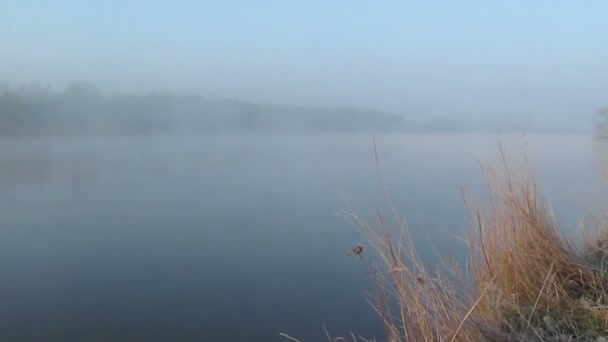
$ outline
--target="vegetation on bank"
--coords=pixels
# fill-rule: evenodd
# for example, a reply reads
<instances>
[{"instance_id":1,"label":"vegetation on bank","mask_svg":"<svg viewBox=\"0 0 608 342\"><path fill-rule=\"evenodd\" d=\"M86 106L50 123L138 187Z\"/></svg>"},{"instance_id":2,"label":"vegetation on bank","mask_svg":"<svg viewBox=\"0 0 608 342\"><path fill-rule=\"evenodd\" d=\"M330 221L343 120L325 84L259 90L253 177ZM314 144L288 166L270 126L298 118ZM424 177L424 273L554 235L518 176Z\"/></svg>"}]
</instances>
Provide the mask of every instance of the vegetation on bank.
<instances>
[{"instance_id":1,"label":"vegetation on bank","mask_svg":"<svg viewBox=\"0 0 608 342\"><path fill-rule=\"evenodd\" d=\"M547 201L541 194L531 169L512 169L501 146L502 169L485 169L489 199L487 208L474 209L469 198L465 197L469 215L470 229L466 241L469 247L469 261L463 266L448 262L435 269L428 269L419 257L405 222L396 215L397 229L389 224L387 219L379 216L376 224L371 224L352 213L353 218L364 235L375 249L372 263L369 255L359 255L372 281L372 303L384 325L385 341L608 341L608 227L601 221L596 221L593 231L586 230L584 247L565 236L550 208Z\"/></svg>"},{"instance_id":2,"label":"vegetation on bank","mask_svg":"<svg viewBox=\"0 0 608 342\"><path fill-rule=\"evenodd\" d=\"M104 95L93 85L81 82L72 84L62 91L55 91L49 87L35 85L23 87L0 86L0 135L61 134L86 134L149 135L176 133L200 133L204 134L225 133L306 132L356 132L368 130L386 132L402 129L410 125L401 115L372 110L349 108L331 108L261 104L232 99L211 99L197 94L181 95L166 93Z\"/></svg>"},{"instance_id":3,"label":"vegetation on bank","mask_svg":"<svg viewBox=\"0 0 608 342\"><path fill-rule=\"evenodd\" d=\"M167 93L103 95L93 84L77 82L59 91L41 85L15 86L0 82L0 136L22 136L127 135L200 134L279 133L418 133L521 132L526 130L541 132L578 132L571 124L558 124L543 122L536 126L511 121L507 118L482 119L458 118L453 115L431 118L410 116L374 110L347 107L335 108L252 103L235 99L211 99L197 94L181 95Z\"/></svg>"},{"instance_id":4,"label":"vegetation on bank","mask_svg":"<svg viewBox=\"0 0 608 342\"><path fill-rule=\"evenodd\" d=\"M436 267L428 267L419 256L406 224L393 207L394 219L384 217L378 209L375 224L365 221L355 213L348 213L371 246L369 251L358 245L351 254L360 259L371 281L372 288L370 302L380 317L385 335L377 341L399 342L424 341L448 342L511 341L515 342L534 341L581 341L608 342L608 222L607 217L592 220L594 225L578 227L582 241L575 241L565 235L565 227L560 226L546 198L542 195L529 162L524 163L525 168L514 168L507 159L503 146L499 144L502 164L499 168L482 167L485 176L488 198L483 205L473 205L470 196L463 192L468 215L469 226L467 238L462 239L468 247L468 260L463 264L446 261ZM332 339L328 336L329 341L372 341L353 335L347 338Z\"/></svg>"}]
</instances>

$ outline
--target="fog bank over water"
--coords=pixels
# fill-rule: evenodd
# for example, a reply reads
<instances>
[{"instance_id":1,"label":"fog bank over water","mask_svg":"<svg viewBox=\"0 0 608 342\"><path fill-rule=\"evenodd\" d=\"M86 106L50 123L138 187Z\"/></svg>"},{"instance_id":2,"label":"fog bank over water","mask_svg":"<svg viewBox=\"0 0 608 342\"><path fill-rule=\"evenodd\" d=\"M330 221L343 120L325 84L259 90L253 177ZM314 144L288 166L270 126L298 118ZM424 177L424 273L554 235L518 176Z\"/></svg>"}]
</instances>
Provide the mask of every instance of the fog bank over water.
<instances>
[{"instance_id":1,"label":"fog bank over water","mask_svg":"<svg viewBox=\"0 0 608 342\"><path fill-rule=\"evenodd\" d=\"M230 99L209 98L198 94L175 94L168 92L141 94L105 94L92 84L84 82L73 82L63 90L35 84L14 86L5 82L0 88L0 135L8 136L103 135L211 134L290 133L318 134L323 133L480 133L540 132L545 133L580 133L589 131L591 118L583 117L575 124L566 124L562 121L552 120L534 123L515 118L431 117L420 118L408 113L397 113L365 108L343 107L324 107L313 105L285 105L249 102L234 98Z\"/></svg>"},{"instance_id":2,"label":"fog bank over water","mask_svg":"<svg viewBox=\"0 0 608 342\"><path fill-rule=\"evenodd\" d=\"M168 91L178 94L196 93L214 100L238 98L247 103L369 109L398 114L413 122L445 121L442 130L463 123L479 122L485 127L520 125L557 130L585 130L593 112L606 104L608 45L604 43L608 33L603 14L608 12L608 3L598 0L579 2L530 1L488 2L473 0L438 3L418 0L401 2L297 1L174 1L154 0L143 5L137 1L108 1L45 0L41 1L3 1L0 5L0 38L4 53L0 54L0 79L17 85L40 83L60 91L74 81L89 81L105 92L119 94L142 94Z\"/></svg>"}]
</instances>

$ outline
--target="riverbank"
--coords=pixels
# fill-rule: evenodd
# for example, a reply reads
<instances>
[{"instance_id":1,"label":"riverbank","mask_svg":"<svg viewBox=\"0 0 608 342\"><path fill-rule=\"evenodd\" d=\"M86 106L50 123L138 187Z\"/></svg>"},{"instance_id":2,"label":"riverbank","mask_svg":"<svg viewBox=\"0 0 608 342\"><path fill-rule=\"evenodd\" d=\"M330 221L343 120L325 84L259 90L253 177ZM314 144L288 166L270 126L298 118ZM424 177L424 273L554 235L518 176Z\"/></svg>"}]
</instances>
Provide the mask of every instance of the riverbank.
<instances>
[{"instance_id":1,"label":"riverbank","mask_svg":"<svg viewBox=\"0 0 608 342\"><path fill-rule=\"evenodd\" d=\"M483 205L474 205L468 193L464 196L469 218L469 233L465 240L470 250L468 263L460 265L447 261L437 269L429 269L418 256L406 224L399 218L397 229L385 218L379 218L380 225L370 224L353 213L352 218L373 247L361 254L361 260L369 275L372 285L372 302L384 325L385 341L605 341L608 337L608 229L602 220L595 220L591 228L585 228L580 231L585 236L583 244L573 241L565 236L547 200L542 195L531 168L513 170L501 146L502 165L499 169L483 168L486 178L489 201Z\"/></svg>"}]
</instances>

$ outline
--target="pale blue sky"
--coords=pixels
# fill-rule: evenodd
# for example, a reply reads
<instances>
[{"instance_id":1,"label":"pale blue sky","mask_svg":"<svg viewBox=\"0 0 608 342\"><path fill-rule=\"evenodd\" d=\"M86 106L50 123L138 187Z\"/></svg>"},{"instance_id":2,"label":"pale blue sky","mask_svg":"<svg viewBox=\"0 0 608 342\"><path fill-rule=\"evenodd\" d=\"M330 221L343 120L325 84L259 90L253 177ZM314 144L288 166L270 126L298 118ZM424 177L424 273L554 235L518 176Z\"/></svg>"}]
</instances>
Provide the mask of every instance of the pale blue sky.
<instances>
[{"instance_id":1,"label":"pale blue sky","mask_svg":"<svg viewBox=\"0 0 608 342\"><path fill-rule=\"evenodd\" d=\"M260 1L60 0L47 1L5 0L0 2L0 78L14 83L41 82L61 86L73 80L88 80L108 91L158 91L198 92L214 97L238 97L251 100L339 106L344 105L363 106L419 115L507 116L530 117L544 116L566 118L585 116L608 102L608 1L442 1L272 0Z\"/></svg>"}]
</instances>

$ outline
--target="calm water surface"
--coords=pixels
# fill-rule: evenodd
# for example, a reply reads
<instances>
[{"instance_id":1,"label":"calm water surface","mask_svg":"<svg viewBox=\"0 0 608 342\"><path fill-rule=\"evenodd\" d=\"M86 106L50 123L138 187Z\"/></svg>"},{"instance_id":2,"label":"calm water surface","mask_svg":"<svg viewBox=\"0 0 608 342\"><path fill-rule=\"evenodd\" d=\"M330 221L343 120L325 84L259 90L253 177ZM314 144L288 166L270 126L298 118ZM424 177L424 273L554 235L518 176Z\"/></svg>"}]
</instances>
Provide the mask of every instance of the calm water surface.
<instances>
[{"instance_id":1,"label":"calm water surface","mask_svg":"<svg viewBox=\"0 0 608 342\"><path fill-rule=\"evenodd\" d=\"M366 217L379 195L371 136L275 136L271 137L143 138L0 140L0 340L163 341L285 341L277 335L282 331L309 342L323 338L323 324L336 336L353 331L368 338L382 334L375 316L365 299L366 275L359 262L347 257L344 252L363 241L352 224L339 213L348 207L345 200ZM482 189L476 158L497 161L495 136L475 135L376 136L382 178L419 242L430 238L442 251L458 256L465 248L448 234L461 234L466 229L460 188ZM564 227L575 227L581 209L603 207L605 190L601 178L602 152L585 136L528 136L534 165ZM525 146L522 136L506 136L503 141L517 160ZM430 250L421 251L431 264L435 257Z\"/></svg>"}]
</instances>

